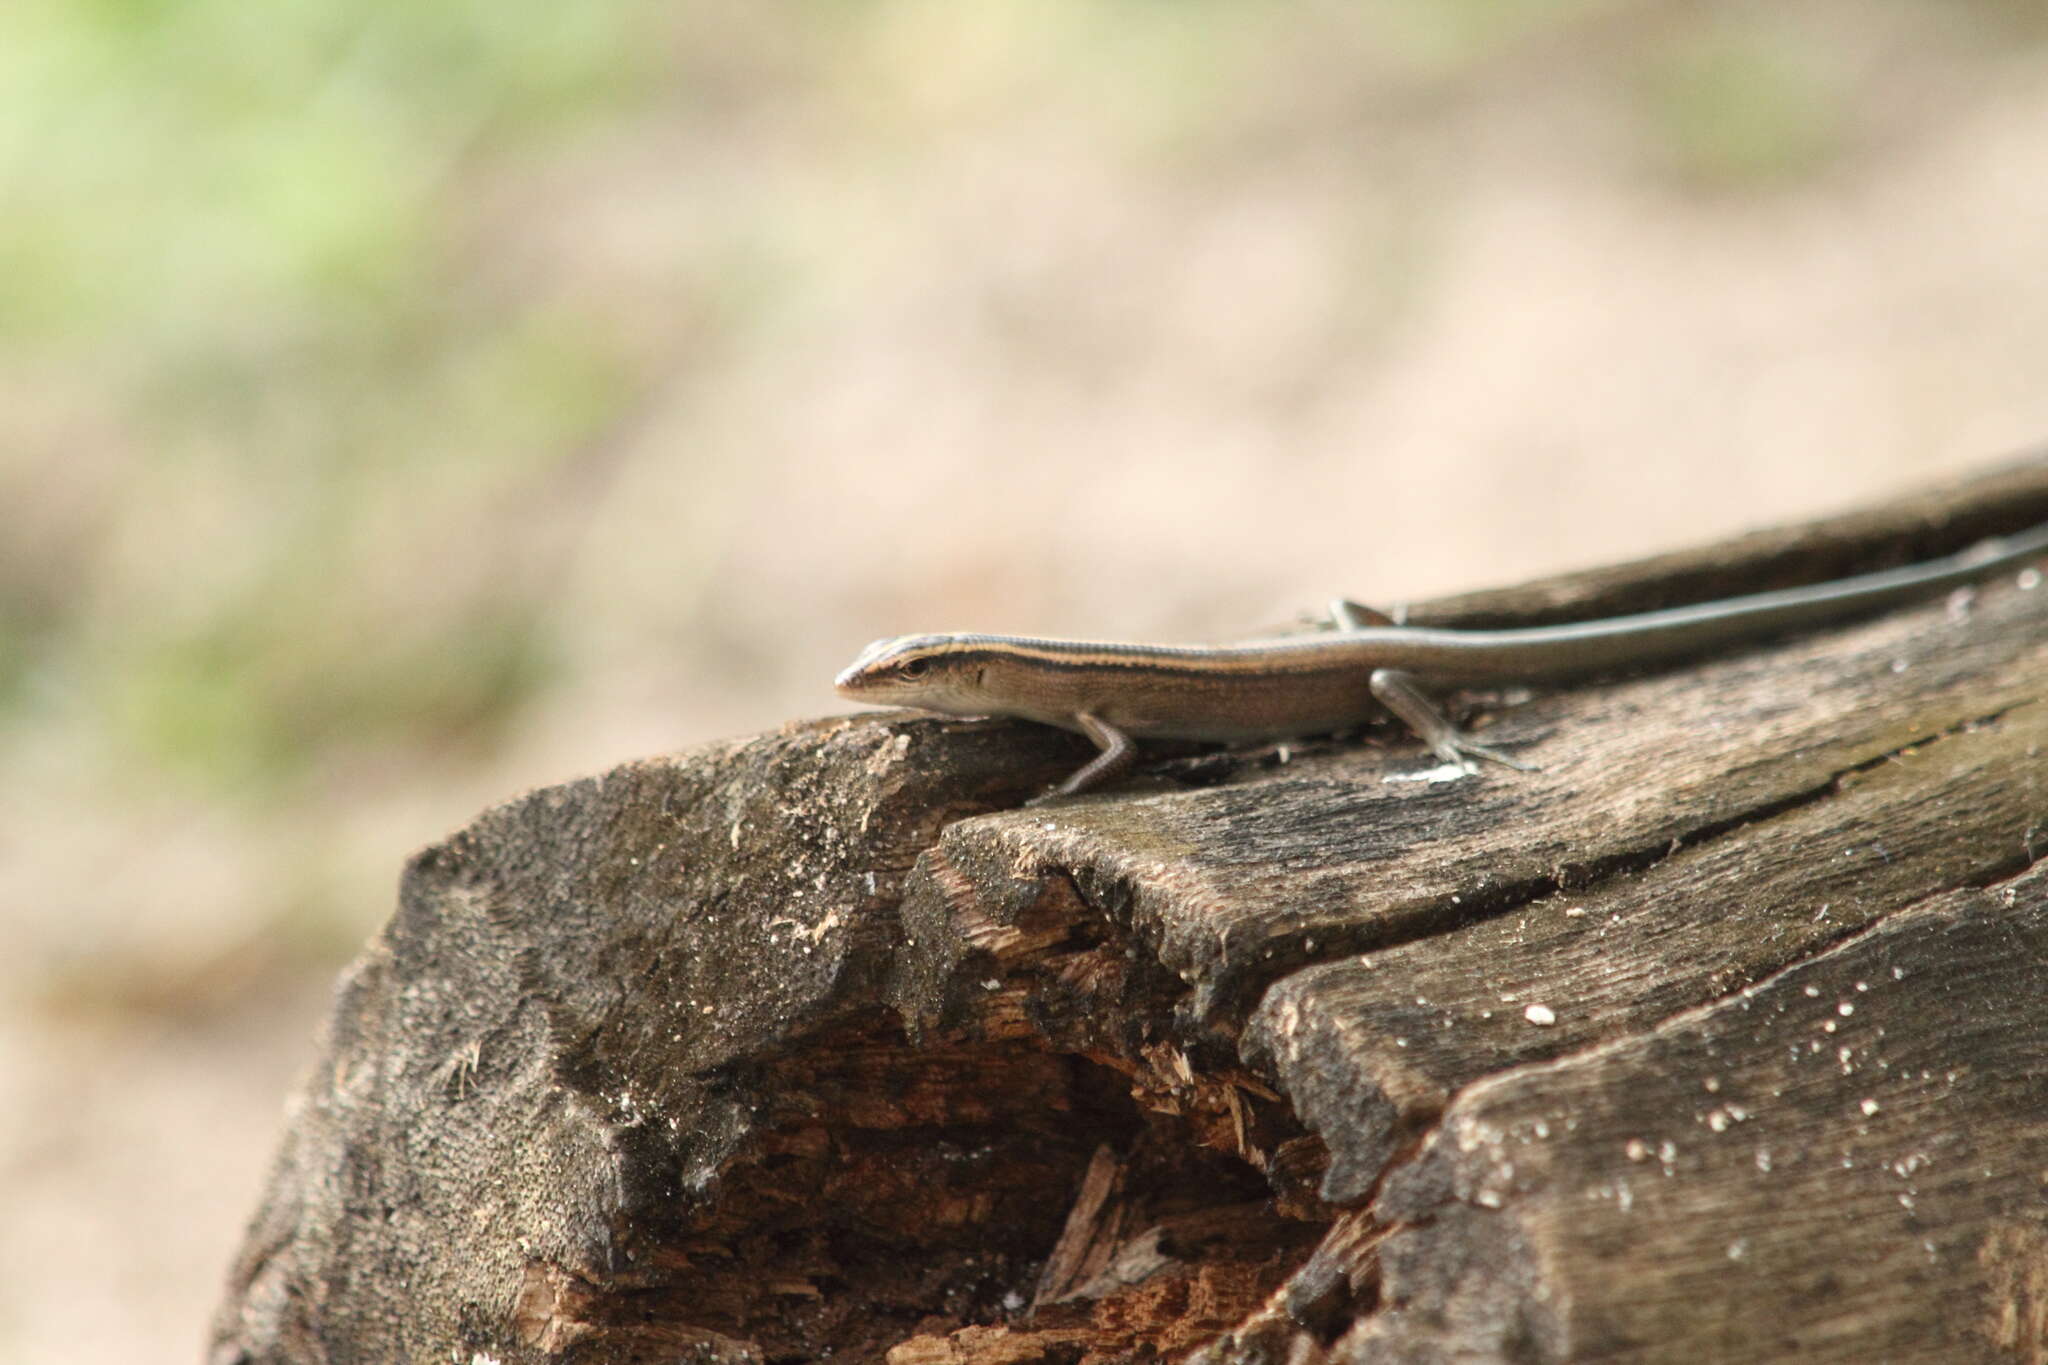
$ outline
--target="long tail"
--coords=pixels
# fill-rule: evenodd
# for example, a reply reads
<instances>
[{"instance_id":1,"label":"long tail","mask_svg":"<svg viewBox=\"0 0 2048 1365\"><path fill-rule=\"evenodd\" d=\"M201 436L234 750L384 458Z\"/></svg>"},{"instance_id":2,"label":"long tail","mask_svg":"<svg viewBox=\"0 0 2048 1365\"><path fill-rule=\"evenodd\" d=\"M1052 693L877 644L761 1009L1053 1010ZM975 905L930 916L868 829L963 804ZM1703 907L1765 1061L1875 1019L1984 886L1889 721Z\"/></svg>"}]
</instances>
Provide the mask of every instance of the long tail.
<instances>
[{"instance_id":1,"label":"long tail","mask_svg":"<svg viewBox=\"0 0 2048 1365\"><path fill-rule=\"evenodd\" d=\"M1468 654L1484 676L1513 676L1531 680L1569 676L1663 661L1726 643L1846 618L1977 581L2048 554L2048 522L2027 530L1985 540L1951 556L1828 582L1601 620L1535 627L1469 631L1425 629L1363 632L1426 647L1435 658L1427 671L1442 676L1445 654Z\"/></svg>"}]
</instances>

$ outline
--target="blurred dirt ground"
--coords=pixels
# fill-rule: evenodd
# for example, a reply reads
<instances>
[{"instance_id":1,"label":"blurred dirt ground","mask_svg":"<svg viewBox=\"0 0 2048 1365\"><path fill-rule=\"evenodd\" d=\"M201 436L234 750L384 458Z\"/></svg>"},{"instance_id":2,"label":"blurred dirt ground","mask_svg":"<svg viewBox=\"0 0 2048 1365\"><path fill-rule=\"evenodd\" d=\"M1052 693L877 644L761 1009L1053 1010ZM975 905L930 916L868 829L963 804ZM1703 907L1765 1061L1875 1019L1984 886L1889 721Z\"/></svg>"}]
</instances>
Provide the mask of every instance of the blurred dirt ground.
<instances>
[{"instance_id":1,"label":"blurred dirt ground","mask_svg":"<svg viewBox=\"0 0 2048 1365\"><path fill-rule=\"evenodd\" d=\"M0 28L0 895L11 948L0 968L0 1359L81 1362L192 1358L337 968L386 915L401 859L493 800L629 758L836 708L828 677L874 635L964 627L1144 638L1229 638L1342 592L1388 602L1633 555L1851 504L2037 444L2048 431L2048 12L2021 2L1774 4L1408 0L1278 7L1244 0L730 3L141 4L24 0Z\"/></svg>"}]
</instances>

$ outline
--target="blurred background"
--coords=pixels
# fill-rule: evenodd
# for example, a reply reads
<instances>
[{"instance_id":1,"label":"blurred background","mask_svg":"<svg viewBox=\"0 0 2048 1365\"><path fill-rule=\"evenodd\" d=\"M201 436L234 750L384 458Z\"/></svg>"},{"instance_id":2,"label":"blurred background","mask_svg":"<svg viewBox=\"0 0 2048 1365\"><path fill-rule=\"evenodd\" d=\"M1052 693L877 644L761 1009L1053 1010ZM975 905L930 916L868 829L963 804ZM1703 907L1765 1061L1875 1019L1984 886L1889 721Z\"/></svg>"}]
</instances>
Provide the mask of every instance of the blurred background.
<instances>
[{"instance_id":1,"label":"blurred background","mask_svg":"<svg viewBox=\"0 0 2048 1365\"><path fill-rule=\"evenodd\" d=\"M401 860L496 800L623 761L838 708L828 679L872 636L947 627L1192 640L1245 634L1341 592L1389 603L1638 555L1852 505L2036 446L2048 432L2048 12L2031 0L1747 4L1716 0L1382 0L1278 6L1243 0L868 0L788 4L506 0L13 0L0 18L0 1198L0 1360L88 1362L193 1358L338 968L388 913Z\"/></svg>"}]
</instances>

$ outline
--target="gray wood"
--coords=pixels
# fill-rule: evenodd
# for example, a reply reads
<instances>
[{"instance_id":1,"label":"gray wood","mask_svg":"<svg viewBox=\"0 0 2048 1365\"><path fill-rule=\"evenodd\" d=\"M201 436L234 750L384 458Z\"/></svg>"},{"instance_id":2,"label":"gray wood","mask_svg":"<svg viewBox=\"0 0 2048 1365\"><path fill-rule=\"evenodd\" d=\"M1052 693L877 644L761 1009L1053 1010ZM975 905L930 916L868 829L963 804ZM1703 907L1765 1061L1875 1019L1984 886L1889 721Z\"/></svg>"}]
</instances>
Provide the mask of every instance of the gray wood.
<instances>
[{"instance_id":1,"label":"gray wood","mask_svg":"<svg viewBox=\"0 0 2048 1365\"><path fill-rule=\"evenodd\" d=\"M2048 799L2040 755L2048 746L2048 706L2031 704L1847 774L1815 798L1686 847L1637 874L1580 892L1552 894L1510 914L1360 958L1303 969L1268 991L1251 1025L1249 1047L1279 1072L1280 1085L1316 1130L1345 1132L1323 1185L1325 1198L1348 1204L1368 1194L1390 1158L1437 1118L1449 1094L1493 1071L1568 1054L1596 1042L1645 1029L1691 1005L1727 996L1929 894L2013 873L2048 844Z\"/></svg>"},{"instance_id":2,"label":"gray wood","mask_svg":"<svg viewBox=\"0 0 2048 1365\"><path fill-rule=\"evenodd\" d=\"M1968 594L1659 671L1530 697L1471 698L1485 735L1541 769L1425 781L1436 761L1391 731L1218 755L1182 748L1118 791L1017 810L1088 751L1079 737L1023 725L880 716L815 723L530 794L413 859L392 922L351 969L215 1324L215 1361L892 1360L901 1365L1199 1354L1204 1360L2048 1359L2045 940L2034 854L2048 835L2048 591L2008 574ZM1783 585L1921 558L2048 517L2048 462L2032 461L1855 517L1417 610L1438 623L1599 615Z\"/></svg>"},{"instance_id":3,"label":"gray wood","mask_svg":"<svg viewBox=\"0 0 2048 1365\"><path fill-rule=\"evenodd\" d=\"M997 1267L1051 1245L1063 1211L1042 1197L1084 1171L1095 1143L1064 1131L1071 1083L1061 1060L1042 1051L909 1049L877 1000L903 877L945 819L1018 800L1073 766L1072 737L880 719L828 721L683 757L636 763L504 804L410 862L392 921L342 979L321 1056L293 1105L284 1143L214 1325L215 1362L501 1361L736 1360L804 1353L875 1330L847 1319L905 1291L899 1266L848 1249L913 1235L930 1256L973 1247ZM988 1273L953 1270L964 1303ZM947 1287L947 1276L919 1268L926 1294ZM819 1283L851 1286L835 1302Z\"/></svg>"},{"instance_id":4,"label":"gray wood","mask_svg":"<svg viewBox=\"0 0 2048 1365\"><path fill-rule=\"evenodd\" d=\"M1995 889L1938 895L1748 990L1565 1060L1500 1075L1462 1093L1414 1160L1389 1180L1377 1212L1395 1231L1378 1247L1384 1276L1381 1309L1336 1344L1333 1361L1366 1362L1470 1359L1912 1361L2040 1360L2048 1349L2048 1167L2048 1068L2041 1019L2048 982L2048 877L2037 870Z\"/></svg>"}]
</instances>

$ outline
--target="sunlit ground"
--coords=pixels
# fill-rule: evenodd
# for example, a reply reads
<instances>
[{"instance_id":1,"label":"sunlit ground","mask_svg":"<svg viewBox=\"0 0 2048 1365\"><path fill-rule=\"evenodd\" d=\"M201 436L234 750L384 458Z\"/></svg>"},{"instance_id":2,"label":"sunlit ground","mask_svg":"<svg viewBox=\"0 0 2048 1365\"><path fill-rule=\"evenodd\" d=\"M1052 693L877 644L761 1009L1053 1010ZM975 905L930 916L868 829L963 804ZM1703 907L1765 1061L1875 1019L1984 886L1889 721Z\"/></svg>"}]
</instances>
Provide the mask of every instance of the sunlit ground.
<instances>
[{"instance_id":1,"label":"sunlit ground","mask_svg":"<svg viewBox=\"0 0 2048 1365\"><path fill-rule=\"evenodd\" d=\"M0 885L11 951L0 964L0 1359L92 1362L193 1357L335 970L387 913L400 860L497 798L627 759L834 708L828 677L873 635L957 626L1167 639L1242 635L1340 591L1389 602L1652 551L1849 504L2036 445L2048 431L2048 25L2035 5L1446 2L1271 7L1245 0L747 5L16 0L0 19Z\"/></svg>"}]
</instances>

